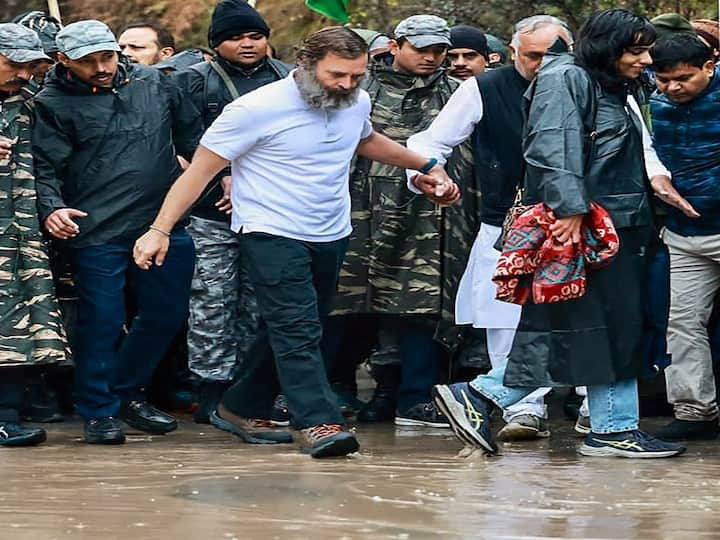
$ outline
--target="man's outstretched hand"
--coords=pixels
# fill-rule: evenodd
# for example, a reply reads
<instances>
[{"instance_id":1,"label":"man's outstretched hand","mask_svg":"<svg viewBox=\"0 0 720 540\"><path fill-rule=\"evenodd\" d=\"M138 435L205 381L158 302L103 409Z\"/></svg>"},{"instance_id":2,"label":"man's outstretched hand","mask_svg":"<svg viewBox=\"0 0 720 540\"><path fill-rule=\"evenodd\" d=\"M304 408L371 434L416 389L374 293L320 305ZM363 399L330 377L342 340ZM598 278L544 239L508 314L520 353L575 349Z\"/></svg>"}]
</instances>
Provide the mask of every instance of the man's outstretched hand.
<instances>
[{"instance_id":1,"label":"man's outstretched hand","mask_svg":"<svg viewBox=\"0 0 720 540\"><path fill-rule=\"evenodd\" d=\"M662 175L656 175L651 180L651 185L657 197L664 202L682 211L687 216L691 218L697 218L701 216L688 201L682 197L673 185L669 177Z\"/></svg>"},{"instance_id":2,"label":"man's outstretched hand","mask_svg":"<svg viewBox=\"0 0 720 540\"><path fill-rule=\"evenodd\" d=\"M426 174L419 174L412 178L412 183L427 197L436 204L444 206L450 206L459 200L461 196L459 187L449 177L443 167L436 165Z\"/></svg>"}]
</instances>

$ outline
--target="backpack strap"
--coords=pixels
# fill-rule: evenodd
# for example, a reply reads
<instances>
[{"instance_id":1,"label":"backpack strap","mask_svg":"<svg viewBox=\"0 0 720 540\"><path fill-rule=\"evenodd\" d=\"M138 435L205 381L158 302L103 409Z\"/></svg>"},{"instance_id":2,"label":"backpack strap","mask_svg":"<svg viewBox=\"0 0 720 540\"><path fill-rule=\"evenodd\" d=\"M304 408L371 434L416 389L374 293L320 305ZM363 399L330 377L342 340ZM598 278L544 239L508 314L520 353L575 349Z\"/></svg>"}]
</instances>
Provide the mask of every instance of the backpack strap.
<instances>
[{"instance_id":1,"label":"backpack strap","mask_svg":"<svg viewBox=\"0 0 720 540\"><path fill-rule=\"evenodd\" d=\"M275 59L268 59L269 65L274 72L281 78L285 78L294 67Z\"/></svg>"},{"instance_id":2,"label":"backpack strap","mask_svg":"<svg viewBox=\"0 0 720 540\"><path fill-rule=\"evenodd\" d=\"M230 93L233 100L241 96L237 88L229 75L221 65L213 59L209 61L209 63L211 68L218 74L225 85L227 89Z\"/></svg>"}]
</instances>

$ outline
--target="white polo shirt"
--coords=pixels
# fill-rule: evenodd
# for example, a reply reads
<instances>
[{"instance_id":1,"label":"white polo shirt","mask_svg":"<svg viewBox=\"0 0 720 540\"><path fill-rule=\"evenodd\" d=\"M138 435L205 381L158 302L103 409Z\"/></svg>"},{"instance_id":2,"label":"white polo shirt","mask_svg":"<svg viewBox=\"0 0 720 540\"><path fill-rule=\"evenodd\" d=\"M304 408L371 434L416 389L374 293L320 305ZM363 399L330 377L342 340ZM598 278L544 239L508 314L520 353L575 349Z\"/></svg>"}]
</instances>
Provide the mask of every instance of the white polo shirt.
<instances>
[{"instance_id":1,"label":"white polo shirt","mask_svg":"<svg viewBox=\"0 0 720 540\"><path fill-rule=\"evenodd\" d=\"M357 104L340 110L328 111L311 107L302 99L292 73L287 78L274 82L242 96L227 106L201 139L201 145L231 162L232 176L232 231L245 233L262 232L303 241L328 242L347 237L351 231L349 185L349 168L358 143L372 133L369 115L371 108L368 94L361 90Z\"/></svg>"}]
</instances>

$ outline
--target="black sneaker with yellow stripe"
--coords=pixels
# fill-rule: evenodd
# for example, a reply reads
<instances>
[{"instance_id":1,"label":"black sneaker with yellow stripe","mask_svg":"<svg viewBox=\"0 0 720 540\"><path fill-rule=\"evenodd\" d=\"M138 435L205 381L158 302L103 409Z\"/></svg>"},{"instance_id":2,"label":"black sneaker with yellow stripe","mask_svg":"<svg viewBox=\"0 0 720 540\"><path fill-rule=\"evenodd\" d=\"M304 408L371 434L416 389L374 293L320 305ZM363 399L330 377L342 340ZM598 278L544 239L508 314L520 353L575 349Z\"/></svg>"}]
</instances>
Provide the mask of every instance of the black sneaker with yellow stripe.
<instances>
[{"instance_id":1,"label":"black sneaker with yellow stripe","mask_svg":"<svg viewBox=\"0 0 720 540\"><path fill-rule=\"evenodd\" d=\"M488 400L472 389L468 383L459 383L448 385L436 385L432 391L433 398L439 409L447 418L456 435L464 442L472 446L481 447L487 454L498 454L498 448L490 427L493 404Z\"/></svg>"},{"instance_id":2,"label":"black sneaker with yellow stripe","mask_svg":"<svg viewBox=\"0 0 720 540\"><path fill-rule=\"evenodd\" d=\"M605 434L590 432L585 439L584 444L579 448L579 453L586 456L597 457L651 458L663 458L676 456L685 452L686 448L680 445L663 441L639 430L633 430L624 432Z\"/></svg>"}]
</instances>

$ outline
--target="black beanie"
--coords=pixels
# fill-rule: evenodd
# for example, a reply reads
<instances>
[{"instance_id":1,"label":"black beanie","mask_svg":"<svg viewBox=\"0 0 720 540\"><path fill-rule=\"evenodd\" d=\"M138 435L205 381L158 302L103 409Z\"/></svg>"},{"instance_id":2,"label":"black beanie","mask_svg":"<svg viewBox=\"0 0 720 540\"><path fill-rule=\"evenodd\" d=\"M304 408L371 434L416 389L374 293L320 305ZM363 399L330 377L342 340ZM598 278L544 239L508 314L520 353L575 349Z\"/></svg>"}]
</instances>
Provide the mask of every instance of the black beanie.
<instances>
[{"instance_id":1,"label":"black beanie","mask_svg":"<svg viewBox=\"0 0 720 540\"><path fill-rule=\"evenodd\" d=\"M266 23L257 11L244 0L222 0L216 7L212 15L211 24L208 33L209 47L214 48L222 42L239 34L247 32L255 31L269 37L270 30Z\"/></svg>"},{"instance_id":2,"label":"black beanie","mask_svg":"<svg viewBox=\"0 0 720 540\"><path fill-rule=\"evenodd\" d=\"M476 51L488 59L489 55L489 50L486 37L482 31L475 27L467 25L458 25L450 28L451 40L451 44L450 49L459 48L464 48L471 49Z\"/></svg>"}]
</instances>

